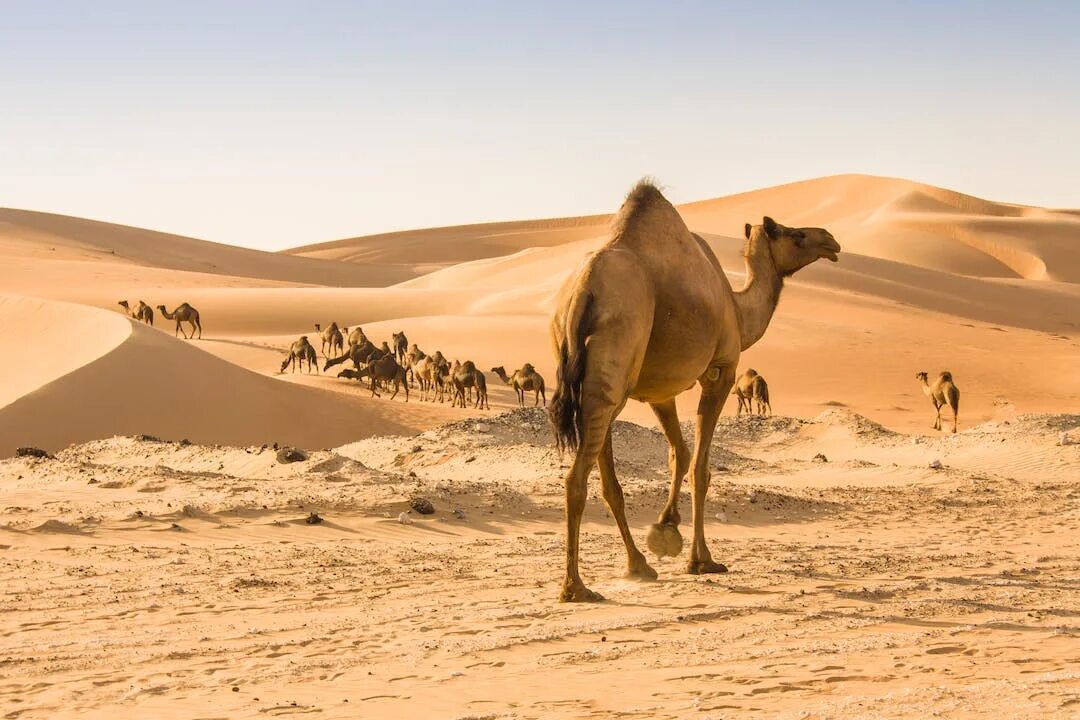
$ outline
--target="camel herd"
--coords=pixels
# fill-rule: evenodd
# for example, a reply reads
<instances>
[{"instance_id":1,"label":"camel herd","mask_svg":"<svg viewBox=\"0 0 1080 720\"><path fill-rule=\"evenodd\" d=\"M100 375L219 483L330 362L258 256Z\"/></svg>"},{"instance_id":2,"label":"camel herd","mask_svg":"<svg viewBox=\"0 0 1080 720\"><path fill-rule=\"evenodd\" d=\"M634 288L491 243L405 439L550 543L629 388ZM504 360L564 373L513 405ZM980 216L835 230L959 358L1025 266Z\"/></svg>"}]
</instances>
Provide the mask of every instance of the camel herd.
<instances>
[{"instance_id":1,"label":"camel herd","mask_svg":"<svg viewBox=\"0 0 1080 720\"><path fill-rule=\"evenodd\" d=\"M358 381L367 380L372 397L380 397L379 389L391 391L391 401L403 390L406 403L410 397L410 388L417 388L421 400L441 403L449 399L452 406L465 408L470 404L475 409L490 409L486 375L470 360L450 362L439 350L429 356L414 343L410 346L405 332L393 332L391 341L377 345L368 338L361 327L344 328L333 322L324 329L317 322L314 327L320 336L324 359L323 372L350 361L353 367L342 369L336 377ZM525 392L535 393L535 405L546 401L544 379L529 362L509 376L502 365L491 370L514 389L521 407L525 405ZM306 334L291 345L279 372L303 370L303 362L307 362L309 373L317 367L317 355Z\"/></svg>"},{"instance_id":2,"label":"camel herd","mask_svg":"<svg viewBox=\"0 0 1080 720\"><path fill-rule=\"evenodd\" d=\"M164 318L175 321L175 329L174 336L182 333L185 339L193 339L197 330L200 340L202 331L199 311L185 302L180 305L170 313L164 305L158 305L157 309ZM138 304L133 310L127 300L122 300L117 303L127 315L140 322L154 326L154 313L152 308L141 299ZM191 335L189 336L181 325L182 321L188 323L191 327Z\"/></svg>"}]
</instances>

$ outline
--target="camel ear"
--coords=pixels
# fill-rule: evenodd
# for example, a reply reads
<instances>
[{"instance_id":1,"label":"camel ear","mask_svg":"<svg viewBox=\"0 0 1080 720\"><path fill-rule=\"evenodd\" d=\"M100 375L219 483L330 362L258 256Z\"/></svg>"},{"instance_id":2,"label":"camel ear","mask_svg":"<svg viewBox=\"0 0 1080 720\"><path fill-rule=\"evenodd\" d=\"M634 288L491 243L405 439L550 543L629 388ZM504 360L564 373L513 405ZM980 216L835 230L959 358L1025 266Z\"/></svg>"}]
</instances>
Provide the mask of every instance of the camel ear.
<instances>
[{"instance_id":1,"label":"camel ear","mask_svg":"<svg viewBox=\"0 0 1080 720\"><path fill-rule=\"evenodd\" d=\"M770 217L766 216L763 219L763 224L766 234L771 238L775 239L778 233L777 223Z\"/></svg>"},{"instance_id":2,"label":"camel ear","mask_svg":"<svg viewBox=\"0 0 1080 720\"><path fill-rule=\"evenodd\" d=\"M750 223L746 223L745 225L744 232L746 239L749 239L750 237L752 227Z\"/></svg>"}]
</instances>

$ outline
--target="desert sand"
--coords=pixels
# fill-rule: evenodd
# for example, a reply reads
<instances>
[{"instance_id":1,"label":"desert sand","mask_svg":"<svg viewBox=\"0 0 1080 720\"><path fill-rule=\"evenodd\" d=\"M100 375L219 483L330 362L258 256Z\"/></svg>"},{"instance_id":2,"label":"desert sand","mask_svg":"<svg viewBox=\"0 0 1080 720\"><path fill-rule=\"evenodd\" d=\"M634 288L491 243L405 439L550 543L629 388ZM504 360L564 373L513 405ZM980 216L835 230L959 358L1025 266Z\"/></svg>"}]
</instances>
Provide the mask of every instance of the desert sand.
<instances>
[{"instance_id":1,"label":"desert sand","mask_svg":"<svg viewBox=\"0 0 1080 720\"><path fill-rule=\"evenodd\" d=\"M512 370L528 361L554 383L547 329L556 290L589 252L603 244L609 216L506 222L351 238L272 253L48 213L0 209L0 559L0 717L260 717L306 713L326 717L961 717L1075 717L1080 705L1080 212L996 203L906 180L845 174L679 206L684 217L714 248L735 288L743 283L742 226L769 214L785 224L827 226L845 249L838 264L816 264L790 280L768 331L741 362L768 377L774 418L737 418L730 400L714 443L707 535L730 574L699 579L682 573L685 557L654 562L661 581L642 585L622 579L622 543L592 481L583 544L583 573L609 601L595 606L561 605L563 471L541 409L517 410L513 391L488 372L492 412L380 397L331 373L277 373L289 344L303 333L320 349L314 323L360 326L378 343L401 329L424 350ZM616 461L639 542L666 495L666 449L648 408L631 402L616 430ZM958 435L932 431L933 410L913 375L951 370L962 392ZM118 300L199 308L204 339L185 341L159 313L152 329L122 315ZM303 447L310 459L286 465L275 461L274 445ZM19 446L41 447L55 458L12 458ZM682 419L691 419L697 396L690 390L678 400ZM415 496L433 502L432 516L409 510Z\"/></svg>"}]
</instances>

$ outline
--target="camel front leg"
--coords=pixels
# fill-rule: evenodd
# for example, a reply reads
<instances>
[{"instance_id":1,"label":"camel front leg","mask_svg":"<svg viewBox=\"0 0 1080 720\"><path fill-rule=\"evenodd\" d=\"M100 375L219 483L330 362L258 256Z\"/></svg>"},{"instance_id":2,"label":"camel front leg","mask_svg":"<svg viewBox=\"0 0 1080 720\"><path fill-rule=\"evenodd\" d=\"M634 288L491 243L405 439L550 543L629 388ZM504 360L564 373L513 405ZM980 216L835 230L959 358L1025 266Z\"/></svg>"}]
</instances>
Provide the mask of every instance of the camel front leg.
<instances>
[{"instance_id":1,"label":"camel front leg","mask_svg":"<svg viewBox=\"0 0 1080 720\"><path fill-rule=\"evenodd\" d=\"M682 552L683 540L678 528L681 519L678 508L681 485L690 465L690 454L684 443L677 414L675 398L650 405L661 425L669 444L669 468L671 475L668 501L658 516L657 522L650 527L647 537L647 545L651 551L659 557L668 556L676 556Z\"/></svg>"},{"instance_id":2,"label":"camel front leg","mask_svg":"<svg viewBox=\"0 0 1080 720\"><path fill-rule=\"evenodd\" d=\"M646 558L635 545L626 517L624 495L615 473L611 433L609 429L598 459L598 465L604 500L615 519L627 552L627 577L653 581L658 577L656 571L648 565Z\"/></svg>"},{"instance_id":3,"label":"camel front leg","mask_svg":"<svg viewBox=\"0 0 1080 720\"><path fill-rule=\"evenodd\" d=\"M714 562L705 541L704 526L705 501L710 481L709 454L716 423L720 415L726 398L734 383L736 370L732 367L710 368L709 372L701 382L702 390L696 420L695 446L692 464L693 498L692 516L693 528L693 539L687 571L692 574L725 573L728 569L722 564ZM718 369L718 377L714 380L708 377Z\"/></svg>"}]
</instances>

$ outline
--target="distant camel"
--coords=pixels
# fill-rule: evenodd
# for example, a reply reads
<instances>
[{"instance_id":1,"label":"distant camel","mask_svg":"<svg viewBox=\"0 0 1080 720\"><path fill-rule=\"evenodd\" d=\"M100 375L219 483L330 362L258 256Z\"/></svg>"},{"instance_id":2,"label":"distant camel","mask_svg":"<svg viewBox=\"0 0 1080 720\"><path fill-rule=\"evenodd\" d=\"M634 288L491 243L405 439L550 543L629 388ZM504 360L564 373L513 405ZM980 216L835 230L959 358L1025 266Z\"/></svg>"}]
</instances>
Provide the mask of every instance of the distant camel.
<instances>
[{"instance_id":1,"label":"distant camel","mask_svg":"<svg viewBox=\"0 0 1080 720\"><path fill-rule=\"evenodd\" d=\"M335 353L340 355L343 351L344 343L344 337L335 320L327 329L322 330L319 323L315 323L315 330L320 333L322 341L322 352L325 357L330 357L327 351L328 346L330 353Z\"/></svg>"},{"instance_id":2,"label":"distant camel","mask_svg":"<svg viewBox=\"0 0 1080 720\"><path fill-rule=\"evenodd\" d=\"M153 309L143 301L141 299L136 309L132 310L126 300L121 300L118 304L122 307L125 313L134 319L152 326L154 325L154 316Z\"/></svg>"},{"instance_id":3,"label":"distant camel","mask_svg":"<svg viewBox=\"0 0 1080 720\"><path fill-rule=\"evenodd\" d=\"M326 358L323 369L324 372L334 366L351 360L355 368L358 369L363 365L375 358L382 357L383 353L369 341L365 340L359 344L350 344L349 348L343 355L332 358Z\"/></svg>"},{"instance_id":4,"label":"distant camel","mask_svg":"<svg viewBox=\"0 0 1080 720\"><path fill-rule=\"evenodd\" d=\"M403 386L405 393L405 401L409 402L409 388L405 378L405 370L397 362L394 356L388 354L354 370L344 370L337 376L360 380L367 376L371 379L370 388L373 397L378 397L379 394L376 389L376 381L383 381L393 385L393 393L389 399L393 400Z\"/></svg>"},{"instance_id":5,"label":"distant camel","mask_svg":"<svg viewBox=\"0 0 1080 720\"><path fill-rule=\"evenodd\" d=\"M421 393L420 398L422 400L435 399L434 394L436 387L436 378L437 366L433 358L425 356L416 360L410 368L412 376L419 388Z\"/></svg>"},{"instance_id":6,"label":"distant camel","mask_svg":"<svg viewBox=\"0 0 1080 720\"><path fill-rule=\"evenodd\" d=\"M349 332L347 341L349 345L358 345L368 341L368 340L361 327L357 326Z\"/></svg>"},{"instance_id":7,"label":"distant camel","mask_svg":"<svg viewBox=\"0 0 1080 720\"><path fill-rule=\"evenodd\" d=\"M958 411L960 392L954 383L951 372L943 370L933 385L929 385L927 372L920 372L915 375L916 379L920 384L924 394L929 397L936 411L936 418L932 428L941 431L941 408L947 405L951 408L953 415L953 424L952 433L956 433L958 428Z\"/></svg>"},{"instance_id":8,"label":"distant camel","mask_svg":"<svg viewBox=\"0 0 1080 720\"><path fill-rule=\"evenodd\" d=\"M158 305L157 308L163 317L170 320L175 320L176 326L176 332L174 332L174 336L178 333L183 334L186 340L190 338L184 331L181 325L182 321L190 324L192 328L192 337L193 339L197 328L200 340L201 338L201 324L199 312L194 308L185 302L180 305L171 313L166 309L164 305Z\"/></svg>"},{"instance_id":9,"label":"distant camel","mask_svg":"<svg viewBox=\"0 0 1080 720\"><path fill-rule=\"evenodd\" d=\"M737 398L738 402L737 415L741 415L745 408L747 413L752 412L751 400L753 396L753 386L754 380L758 375L757 371L752 368L745 371L736 381L731 394Z\"/></svg>"},{"instance_id":10,"label":"distant camel","mask_svg":"<svg viewBox=\"0 0 1080 720\"><path fill-rule=\"evenodd\" d=\"M525 363L521 369L515 371L512 376L508 376L503 366L494 367L491 371L497 375L504 383L512 386L516 393L519 406L525 407L525 392L535 392L534 407L538 406L542 400L546 406L545 383L543 377L539 375L530 363Z\"/></svg>"},{"instance_id":11,"label":"distant camel","mask_svg":"<svg viewBox=\"0 0 1080 720\"><path fill-rule=\"evenodd\" d=\"M400 365L406 366L406 357L408 349L408 341L404 331L400 332L392 333L393 347L396 359Z\"/></svg>"},{"instance_id":12,"label":"distant camel","mask_svg":"<svg viewBox=\"0 0 1080 720\"><path fill-rule=\"evenodd\" d=\"M454 406L460 401L460 407L465 408L465 389L475 387L476 391L476 400L473 406L480 409L490 409L488 402L486 378L483 373L478 370L472 361L465 361L457 370L453 372L451 377L455 392Z\"/></svg>"},{"instance_id":13,"label":"distant camel","mask_svg":"<svg viewBox=\"0 0 1080 720\"><path fill-rule=\"evenodd\" d=\"M768 414L772 413L767 382L757 371L751 368L738 378L731 394L737 397L738 403L737 415L741 415L744 410L748 413L754 413L753 402L757 405L756 414L765 415L768 408Z\"/></svg>"},{"instance_id":14,"label":"distant camel","mask_svg":"<svg viewBox=\"0 0 1080 720\"><path fill-rule=\"evenodd\" d=\"M756 406L757 414L764 416L767 410L769 415L772 415L771 402L770 404L768 386L763 376L759 375L754 378L752 388L753 396Z\"/></svg>"},{"instance_id":15,"label":"distant camel","mask_svg":"<svg viewBox=\"0 0 1080 720\"><path fill-rule=\"evenodd\" d=\"M310 343L306 335L301 337L291 345L288 356L281 366L281 373L285 372L286 367L292 366L292 372L296 372L296 365L299 365L301 372L303 371L303 364L306 359L308 366L308 372L309 374L314 366L317 371L317 359L314 347Z\"/></svg>"},{"instance_id":16,"label":"distant camel","mask_svg":"<svg viewBox=\"0 0 1080 720\"><path fill-rule=\"evenodd\" d=\"M713 560L705 539L705 500L710 481L709 456L718 417L734 383L740 354L763 336L777 306L784 279L821 258L836 261L841 247L825 229L786 227L765 216L760 225L744 225L746 272L745 288L734 292L709 243L689 230L679 214L654 185L643 180L631 192L612 221L608 242L590 255L559 291L550 332L557 363L557 379L549 409L558 447L573 450L575 460L566 475L566 568L561 594L562 601L597 601L603 598L585 585L579 573L579 528L588 496L588 476L598 464L603 497L614 517L626 549L628 576L652 580L658 576L635 545L626 516L624 496L615 473L611 425L629 398L650 403L670 443L671 484L667 503L647 535L647 545L658 555L678 555L682 547L678 506L683 475L691 468L693 537L687 571L692 574L727 572L726 566ZM697 383L702 387L696 413L694 453L686 452L674 398Z\"/></svg>"},{"instance_id":17,"label":"distant camel","mask_svg":"<svg viewBox=\"0 0 1080 720\"><path fill-rule=\"evenodd\" d=\"M416 378L415 367L419 361L428 356L413 342L405 357L404 365L407 371L411 385L416 385Z\"/></svg>"}]
</instances>

